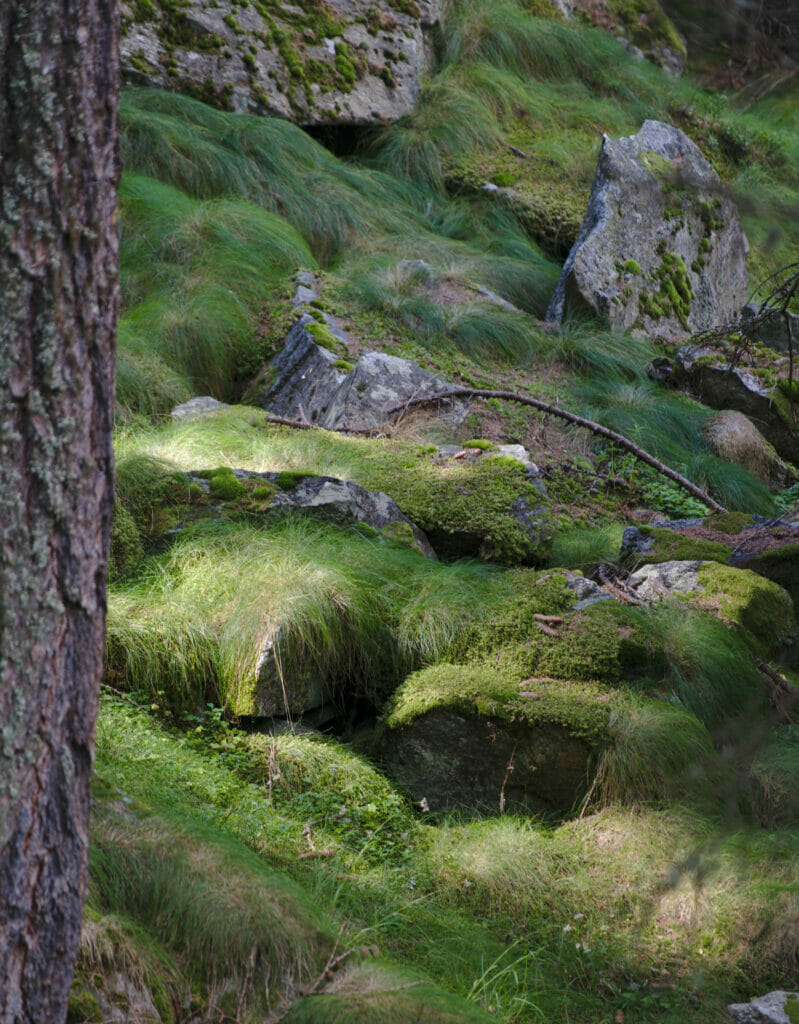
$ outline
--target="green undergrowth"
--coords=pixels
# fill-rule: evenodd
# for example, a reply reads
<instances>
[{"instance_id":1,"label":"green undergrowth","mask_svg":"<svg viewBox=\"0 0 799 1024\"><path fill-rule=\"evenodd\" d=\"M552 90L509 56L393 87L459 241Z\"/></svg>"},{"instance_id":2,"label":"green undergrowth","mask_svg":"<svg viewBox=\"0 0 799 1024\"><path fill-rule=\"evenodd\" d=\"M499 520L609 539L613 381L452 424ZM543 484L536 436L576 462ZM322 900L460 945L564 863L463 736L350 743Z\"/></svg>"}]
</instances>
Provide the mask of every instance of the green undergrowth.
<instances>
[{"instance_id":1,"label":"green undergrowth","mask_svg":"<svg viewBox=\"0 0 799 1024\"><path fill-rule=\"evenodd\" d=\"M335 742L303 737L246 737L206 717L188 732L167 728L123 699L104 697L98 726L96 802L90 902L73 1005L87 1007L86 988L123 970L180 1008L188 998L203 1006L225 994L213 984L242 976L244 994L256 987L246 970L250 955L276 964L267 989L278 998L292 992L279 970L293 963L293 990L317 978L343 923L337 951L355 950L322 993L295 1002L289 1019L346 1021L481 1020L481 1012L511 1024L561 1018L583 1022L611 1019L620 1008L645 1024L720 1020L726 1002L769 987L787 987L799 961L795 930L796 834L753 832L686 808L626 809L611 806L553 828L533 820L506 816L462 823L453 818L434 826L418 821L370 766ZM397 836L380 863L368 854L369 830ZM266 931L269 923L288 912L290 919ZM250 944L243 959L235 954L241 942ZM313 803L330 789L324 810ZM102 1019L76 1012L71 1021ZM333 822L336 801L346 812ZM180 892L168 880L180 878Z\"/></svg>"},{"instance_id":2,"label":"green undergrowth","mask_svg":"<svg viewBox=\"0 0 799 1024\"><path fill-rule=\"evenodd\" d=\"M254 409L238 408L184 424L137 431L118 441L119 458L137 454L163 459L179 470L199 469L217 463L220 450L236 468L262 471L314 473L352 480L373 491L388 493L411 520L430 534L435 549L444 557L474 555L509 563L546 561L553 524L549 503L528 480L523 465L516 460L488 453L473 464L451 459L434 461L431 450L423 445L398 441L357 439L326 431L293 431L266 426ZM536 530L528 530L514 514L514 503L522 498L540 523Z\"/></svg>"},{"instance_id":3,"label":"green undergrowth","mask_svg":"<svg viewBox=\"0 0 799 1024\"><path fill-rule=\"evenodd\" d=\"M262 648L275 637L275 657L283 674L304 676L308 672L320 678L330 699L349 700L360 694L377 704L405 671L436 656L455 636L461 627L506 590L503 580L491 567L465 563L446 565L421 557L402 545L384 543L353 530L334 529L296 515L267 528L239 522L209 521L186 530L167 552L148 561L137 579L110 589L106 674L114 686L157 695L160 690L175 708L190 708L210 700L224 702L231 711L252 715Z\"/></svg>"}]
</instances>

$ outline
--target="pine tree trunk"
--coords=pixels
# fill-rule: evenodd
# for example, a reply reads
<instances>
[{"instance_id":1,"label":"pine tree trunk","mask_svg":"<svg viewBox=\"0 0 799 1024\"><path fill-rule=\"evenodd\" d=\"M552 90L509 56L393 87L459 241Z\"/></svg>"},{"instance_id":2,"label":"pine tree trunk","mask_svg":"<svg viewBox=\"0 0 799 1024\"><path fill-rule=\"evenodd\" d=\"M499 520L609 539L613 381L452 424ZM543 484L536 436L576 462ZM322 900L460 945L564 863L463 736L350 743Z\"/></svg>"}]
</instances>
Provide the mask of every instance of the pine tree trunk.
<instances>
[{"instance_id":1,"label":"pine tree trunk","mask_svg":"<svg viewBox=\"0 0 799 1024\"><path fill-rule=\"evenodd\" d=\"M113 410L113 354L118 297L116 228L118 56L118 0L0 0L0 541L3 550L0 565L0 1024L58 1024L65 1019L87 879L89 787L105 621L105 583L113 494L111 434Z\"/></svg>"}]
</instances>

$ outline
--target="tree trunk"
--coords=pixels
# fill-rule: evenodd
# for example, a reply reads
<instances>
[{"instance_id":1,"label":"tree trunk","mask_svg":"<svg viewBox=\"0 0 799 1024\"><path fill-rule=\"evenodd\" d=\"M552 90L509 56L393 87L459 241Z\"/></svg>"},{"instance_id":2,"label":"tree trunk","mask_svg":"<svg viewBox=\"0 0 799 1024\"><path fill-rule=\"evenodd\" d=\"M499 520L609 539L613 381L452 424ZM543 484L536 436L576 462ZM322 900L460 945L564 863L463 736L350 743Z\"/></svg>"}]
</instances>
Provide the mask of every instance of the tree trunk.
<instances>
[{"instance_id":1,"label":"tree trunk","mask_svg":"<svg viewBox=\"0 0 799 1024\"><path fill-rule=\"evenodd\" d=\"M0 1024L58 1024L65 1019L87 880L89 789L105 620L105 581L113 497L111 432L113 412L113 353L118 299L116 226L118 58L118 0L0 0L0 541L3 555L0 565Z\"/></svg>"}]
</instances>

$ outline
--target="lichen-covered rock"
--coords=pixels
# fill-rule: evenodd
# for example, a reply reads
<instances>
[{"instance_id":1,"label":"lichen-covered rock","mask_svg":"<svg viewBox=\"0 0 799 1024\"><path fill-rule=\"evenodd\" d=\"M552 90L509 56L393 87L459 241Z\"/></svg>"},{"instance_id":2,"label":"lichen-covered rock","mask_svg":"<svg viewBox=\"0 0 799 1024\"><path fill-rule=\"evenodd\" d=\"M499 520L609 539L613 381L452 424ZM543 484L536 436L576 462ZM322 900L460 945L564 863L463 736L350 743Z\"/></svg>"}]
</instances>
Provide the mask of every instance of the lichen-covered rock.
<instances>
[{"instance_id":1,"label":"lichen-covered rock","mask_svg":"<svg viewBox=\"0 0 799 1024\"><path fill-rule=\"evenodd\" d=\"M651 601L659 600L671 594L691 594L702 589L699 582L699 572L703 565L710 564L700 561L669 561L667 562L647 564L630 575L630 585L635 589L638 596Z\"/></svg>"},{"instance_id":2,"label":"lichen-covered rock","mask_svg":"<svg viewBox=\"0 0 799 1024\"><path fill-rule=\"evenodd\" d=\"M793 475L791 468L781 459L757 427L742 413L726 409L712 418L704 428L703 433L714 453L724 459L742 466L774 491L785 487Z\"/></svg>"},{"instance_id":3,"label":"lichen-covered rock","mask_svg":"<svg viewBox=\"0 0 799 1024\"><path fill-rule=\"evenodd\" d=\"M757 998L748 1003L730 1004L727 1008L733 1019L739 1024L794 1024L799 1017L799 992L789 992L782 989ZM795 1003L795 1009L790 1006ZM787 1012L792 1009L792 1013Z\"/></svg>"},{"instance_id":4,"label":"lichen-covered rock","mask_svg":"<svg viewBox=\"0 0 799 1024\"><path fill-rule=\"evenodd\" d=\"M504 676L493 666L439 665L411 675L399 690L382 739L382 757L396 780L433 811L458 810L481 813L562 813L570 810L587 790L590 753L606 738L611 699L599 686L551 679L519 680Z\"/></svg>"},{"instance_id":5,"label":"lichen-covered rock","mask_svg":"<svg viewBox=\"0 0 799 1024\"><path fill-rule=\"evenodd\" d=\"M546 318L560 321L571 312L589 309L615 329L638 328L653 336L674 339L734 321L744 301L748 280L746 258L748 248L735 205L726 194L716 173L690 138L670 125L647 120L636 135L619 139L604 137L586 214L578 237L569 255Z\"/></svg>"},{"instance_id":6,"label":"lichen-covered rock","mask_svg":"<svg viewBox=\"0 0 799 1024\"><path fill-rule=\"evenodd\" d=\"M569 0L568 5L557 5L569 16L575 15L596 26L612 32L622 41L634 56L645 57L660 65L667 74L677 78L684 70L686 61L686 47L685 42L657 0Z\"/></svg>"},{"instance_id":7,"label":"lichen-covered rock","mask_svg":"<svg viewBox=\"0 0 799 1024\"><path fill-rule=\"evenodd\" d=\"M785 383L778 375L763 376L727 361L723 353L710 346L686 345L678 349L674 363L677 379L687 384L691 391L711 408L738 411L750 419L782 458L792 462L799 462L799 428L795 425Z\"/></svg>"},{"instance_id":8,"label":"lichen-covered rock","mask_svg":"<svg viewBox=\"0 0 799 1024\"><path fill-rule=\"evenodd\" d=\"M228 0L122 0L121 54L124 77L134 83L177 89L225 109L271 114L303 124L373 124L396 119L412 111L420 86L421 76L429 62L430 31L440 18L440 0L333 0L329 3L304 0L297 5L254 2L237 4Z\"/></svg>"}]
</instances>

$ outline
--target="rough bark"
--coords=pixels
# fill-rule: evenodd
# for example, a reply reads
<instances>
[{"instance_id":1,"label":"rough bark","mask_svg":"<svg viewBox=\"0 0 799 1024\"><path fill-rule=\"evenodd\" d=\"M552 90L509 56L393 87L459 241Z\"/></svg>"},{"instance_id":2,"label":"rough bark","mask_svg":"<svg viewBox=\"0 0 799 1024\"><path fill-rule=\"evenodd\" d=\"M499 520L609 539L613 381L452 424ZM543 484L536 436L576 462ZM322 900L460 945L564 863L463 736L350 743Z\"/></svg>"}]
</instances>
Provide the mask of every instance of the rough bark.
<instances>
[{"instance_id":1,"label":"rough bark","mask_svg":"<svg viewBox=\"0 0 799 1024\"><path fill-rule=\"evenodd\" d=\"M113 353L117 306L116 156L118 0L2 0L0 7L0 539L3 557L0 566L0 1024L58 1024L65 1019L87 877L89 787L105 618L105 583L113 494L111 434L113 407Z\"/></svg>"}]
</instances>

